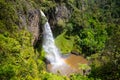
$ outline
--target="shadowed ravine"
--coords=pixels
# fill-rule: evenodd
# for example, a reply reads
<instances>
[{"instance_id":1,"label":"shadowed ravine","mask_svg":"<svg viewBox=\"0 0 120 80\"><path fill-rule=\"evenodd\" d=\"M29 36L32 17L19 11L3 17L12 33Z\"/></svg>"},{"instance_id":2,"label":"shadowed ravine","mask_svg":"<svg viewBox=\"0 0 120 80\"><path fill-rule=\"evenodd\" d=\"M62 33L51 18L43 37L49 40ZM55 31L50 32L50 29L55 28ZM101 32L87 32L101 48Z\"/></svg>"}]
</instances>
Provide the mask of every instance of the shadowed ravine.
<instances>
[{"instance_id":1,"label":"shadowed ravine","mask_svg":"<svg viewBox=\"0 0 120 80\"><path fill-rule=\"evenodd\" d=\"M88 63L87 60L80 56L77 56L72 54L67 57L62 57L61 53L57 47L56 47L53 36L52 32L50 28L50 26L48 22L46 22L43 27L43 48L46 54L46 58L50 63L51 64L47 64L47 67L48 71L56 74L67 75L67 76L71 74L72 73L76 73L81 72L81 69L79 69L79 65L80 63L82 64L86 64ZM44 18L45 16L44 14L41 10L41 14Z\"/></svg>"}]
</instances>

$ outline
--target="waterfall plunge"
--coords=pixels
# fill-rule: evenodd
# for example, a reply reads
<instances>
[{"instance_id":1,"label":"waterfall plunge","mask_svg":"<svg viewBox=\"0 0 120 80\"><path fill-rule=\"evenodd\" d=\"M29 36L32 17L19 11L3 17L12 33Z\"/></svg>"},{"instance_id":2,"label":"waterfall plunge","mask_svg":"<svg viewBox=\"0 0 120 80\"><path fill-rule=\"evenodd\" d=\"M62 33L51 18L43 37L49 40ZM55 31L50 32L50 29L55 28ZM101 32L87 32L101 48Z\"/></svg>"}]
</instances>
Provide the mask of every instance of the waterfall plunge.
<instances>
[{"instance_id":1,"label":"waterfall plunge","mask_svg":"<svg viewBox=\"0 0 120 80\"><path fill-rule=\"evenodd\" d=\"M62 58L62 57L60 53L61 53L55 45L55 44L52 32L49 24L48 21L44 24L43 29L43 48L46 53L46 57L49 62L50 60L50 63L52 64L48 65L48 69L50 70L47 70L53 73L58 74L56 73L63 75L70 75L70 74L75 72L79 72L79 69L72 68L71 66L66 63L67 62L65 61L70 62L66 60L68 59ZM45 14L41 11L41 15L46 18ZM74 59L77 58L79 60L77 57L72 58ZM77 66L79 62L77 62L76 64ZM80 59L81 61L81 58ZM52 67L49 67L50 66Z\"/></svg>"},{"instance_id":2,"label":"waterfall plunge","mask_svg":"<svg viewBox=\"0 0 120 80\"><path fill-rule=\"evenodd\" d=\"M43 48L46 53L46 57L48 61L49 60L51 64L56 65L62 65L64 62L61 57L60 52L56 46L55 43L52 32L50 26L48 22L47 21L44 25L43 30ZM44 17L46 17L44 13L41 11L41 15Z\"/></svg>"}]
</instances>

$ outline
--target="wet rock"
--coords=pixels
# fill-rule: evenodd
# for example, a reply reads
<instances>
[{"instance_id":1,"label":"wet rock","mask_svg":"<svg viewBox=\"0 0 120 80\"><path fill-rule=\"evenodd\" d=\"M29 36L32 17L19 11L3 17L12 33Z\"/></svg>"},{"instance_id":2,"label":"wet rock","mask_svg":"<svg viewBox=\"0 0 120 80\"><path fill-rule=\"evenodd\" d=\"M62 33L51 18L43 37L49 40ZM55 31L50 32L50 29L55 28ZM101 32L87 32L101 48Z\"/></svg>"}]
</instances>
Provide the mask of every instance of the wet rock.
<instances>
[{"instance_id":1,"label":"wet rock","mask_svg":"<svg viewBox=\"0 0 120 80\"><path fill-rule=\"evenodd\" d=\"M71 54L80 55L80 53L76 51L71 51Z\"/></svg>"},{"instance_id":2,"label":"wet rock","mask_svg":"<svg viewBox=\"0 0 120 80\"><path fill-rule=\"evenodd\" d=\"M45 60L44 60L46 64L50 64L50 61L45 58Z\"/></svg>"}]
</instances>

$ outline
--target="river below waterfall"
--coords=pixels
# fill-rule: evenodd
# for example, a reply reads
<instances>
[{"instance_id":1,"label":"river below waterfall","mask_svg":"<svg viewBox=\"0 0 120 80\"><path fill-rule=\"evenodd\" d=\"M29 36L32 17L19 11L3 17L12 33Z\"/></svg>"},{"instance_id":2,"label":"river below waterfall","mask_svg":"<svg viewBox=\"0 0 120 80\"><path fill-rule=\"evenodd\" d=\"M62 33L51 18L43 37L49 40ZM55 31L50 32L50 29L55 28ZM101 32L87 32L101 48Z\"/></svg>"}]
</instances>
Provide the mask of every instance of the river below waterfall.
<instances>
[{"instance_id":1,"label":"river below waterfall","mask_svg":"<svg viewBox=\"0 0 120 80\"><path fill-rule=\"evenodd\" d=\"M79 64L88 64L88 62L84 57L75 55L73 54L71 54L67 57L63 58L63 59L65 62L66 63L59 66L56 66L56 67L50 64L47 64L47 70L50 72L57 74L69 76L70 75L73 73L79 73L83 74L82 68L81 70Z\"/></svg>"}]
</instances>

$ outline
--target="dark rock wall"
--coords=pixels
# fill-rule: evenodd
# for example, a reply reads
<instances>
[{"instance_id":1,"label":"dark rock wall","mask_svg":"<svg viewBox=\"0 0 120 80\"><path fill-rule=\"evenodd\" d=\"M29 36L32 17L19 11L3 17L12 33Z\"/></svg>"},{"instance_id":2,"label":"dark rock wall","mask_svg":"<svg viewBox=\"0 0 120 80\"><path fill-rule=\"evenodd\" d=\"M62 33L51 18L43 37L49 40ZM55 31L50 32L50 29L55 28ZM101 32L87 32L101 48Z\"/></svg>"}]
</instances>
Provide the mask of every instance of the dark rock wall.
<instances>
[{"instance_id":1,"label":"dark rock wall","mask_svg":"<svg viewBox=\"0 0 120 80\"><path fill-rule=\"evenodd\" d=\"M20 4L19 5L19 6L23 6L23 9L19 9L19 7L17 11L19 18L20 23L19 21L19 27L21 28L25 28L26 29L30 32L32 36L31 43L32 45L36 45L36 41L37 42L41 32L40 29L41 29L40 26L41 28L40 23L40 19L41 21L40 16L40 12L39 7L36 7L30 2L22 0L24 1Z\"/></svg>"},{"instance_id":2,"label":"dark rock wall","mask_svg":"<svg viewBox=\"0 0 120 80\"><path fill-rule=\"evenodd\" d=\"M32 34L33 35L32 40L32 44L35 45L39 37L40 33L40 28L39 23L40 25L39 21L40 23L40 18L39 20L40 16L39 10L32 10L27 13L29 14L28 21L28 29Z\"/></svg>"},{"instance_id":3,"label":"dark rock wall","mask_svg":"<svg viewBox=\"0 0 120 80\"><path fill-rule=\"evenodd\" d=\"M61 5L56 6L56 17L57 21L60 19L64 19L68 20L70 16L70 12L67 7L63 4Z\"/></svg>"}]
</instances>

